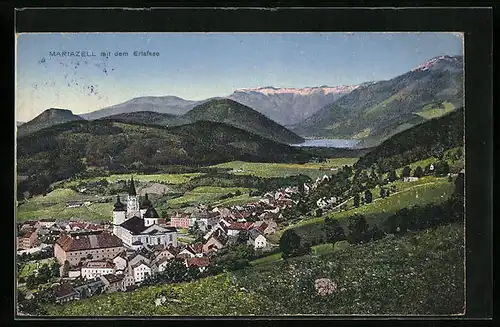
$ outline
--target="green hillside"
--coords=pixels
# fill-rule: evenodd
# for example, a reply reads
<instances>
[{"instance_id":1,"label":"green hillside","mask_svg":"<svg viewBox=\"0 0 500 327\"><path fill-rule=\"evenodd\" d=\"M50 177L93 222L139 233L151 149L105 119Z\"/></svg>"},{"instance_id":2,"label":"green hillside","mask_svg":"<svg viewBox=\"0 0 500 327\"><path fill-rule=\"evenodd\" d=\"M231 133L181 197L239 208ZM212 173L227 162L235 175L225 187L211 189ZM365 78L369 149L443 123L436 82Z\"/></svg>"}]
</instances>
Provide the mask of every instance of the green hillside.
<instances>
[{"instance_id":1,"label":"green hillside","mask_svg":"<svg viewBox=\"0 0 500 327\"><path fill-rule=\"evenodd\" d=\"M278 142L290 144L297 143L302 143L304 139L251 108L229 99L215 99L197 106L185 114L183 117L191 121L196 121L203 120L224 123L234 126L247 131Z\"/></svg>"},{"instance_id":2,"label":"green hillside","mask_svg":"<svg viewBox=\"0 0 500 327\"><path fill-rule=\"evenodd\" d=\"M60 316L119 316L123 315L174 316L193 316L290 315L303 314L307 315L372 314L442 315L463 313L464 298L463 225L453 224L410 234L400 237L389 237L362 245L351 246L343 250L312 256L305 256L258 266L202 279L194 282L146 287L130 293L116 293L59 305L46 306L49 315ZM336 292L321 297L315 290L315 279L328 278L336 284ZM156 305L155 300L165 295L165 303Z\"/></svg>"},{"instance_id":3,"label":"green hillside","mask_svg":"<svg viewBox=\"0 0 500 327\"><path fill-rule=\"evenodd\" d=\"M28 190L32 193L41 193L53 182L69 178L83 172L92 167L96 167L116 173L140 172L153 173L165 165L185 165L189 166L210 165L237 160L256 162L308 162L312 156L298 148L279 143L225 124L205 121L174 127L166 127L107 121L76 121L50 127L27 136L19 138L17 144L17 175L27 177L18 184L18 193Z\"/></svg>"},{"instance_id":4,"label":"green hillside","mask_svg":"<svg viewBox=\"0 0 500 327\"><path fill-rule=\"evenodd\" d=\"M451 148L459 147L463 147L464 143L464 108L463 107L453 111L450 113L441 117L432 119L422 124L397 134L385 141L375 149L365 155L356 162L355 166L359 168L367 168L376 163L381 169L385 171L398 168L413 162L435 156L440 154Z\"/></svg>"}]
</instances>

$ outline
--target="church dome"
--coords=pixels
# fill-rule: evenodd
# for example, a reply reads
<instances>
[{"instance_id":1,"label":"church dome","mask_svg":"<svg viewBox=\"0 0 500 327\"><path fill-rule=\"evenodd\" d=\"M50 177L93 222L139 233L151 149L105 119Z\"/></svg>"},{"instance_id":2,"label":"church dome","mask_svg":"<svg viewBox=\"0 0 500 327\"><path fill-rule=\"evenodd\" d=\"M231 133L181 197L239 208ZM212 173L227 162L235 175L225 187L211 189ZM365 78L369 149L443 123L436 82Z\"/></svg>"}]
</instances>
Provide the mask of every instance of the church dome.
<instances>
[{"instance_id":1,"label":"church dome","mask_svg":"<svg viewBox=\"0 0 500 327\"><path fill-rule=\"evenodd\" d=\"M114 205L114 210L112 211L125 211L125 206L120 200L119 194L117 197L117 200L115 204Z\"/></svg>"},{"instance_id":2,"label":"church dome","mask_svg":"<svg viewBox=\"0 0 500 327\"><path fill-rule=\"evenodd\" d=\"M145 213L144 214L144 218L159 218L159 216L157 212L153 207L149 207Z\"/></svg>"},{"instance_id":3,"label":"church dome","mask_svg":"<svg viewBox=\"0 0 500 327\"><path fill-rule=\"evenodd\" d=\"M152 206L152 204L150 200L148 199L148 195L146 192L145 197L141 203L140 208L142 209L146 209Z\"/></svg>"}]
</instances>

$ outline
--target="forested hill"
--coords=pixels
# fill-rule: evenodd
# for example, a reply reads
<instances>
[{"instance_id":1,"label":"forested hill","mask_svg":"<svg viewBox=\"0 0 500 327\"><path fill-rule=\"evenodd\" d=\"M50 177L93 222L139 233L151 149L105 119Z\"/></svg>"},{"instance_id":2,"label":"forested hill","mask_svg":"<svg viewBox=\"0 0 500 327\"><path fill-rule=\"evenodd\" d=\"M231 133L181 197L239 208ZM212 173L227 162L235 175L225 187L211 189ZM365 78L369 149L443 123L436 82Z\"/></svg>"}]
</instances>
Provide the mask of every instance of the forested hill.
<instances>
[{"instance_id":1,"label":"forested hill","mask_svg":"<svg viewBox=\"0 0 500 327\"><path fill-rule=\"evenodd\" d=\"M376 164L384 171L398 168L407 164L433 156L438 156L446 150L455 147L464 146L464 108L462 107L444 116L433 119L404 131L393 136L364 156L355 164L356 167L363 168L369 167L373 164Z\"/></svg>"},{"instance_id":2,"label":"forested hill","mask_svg":"<svg viewBox=\"0 0 500 327\"><path fill-rule=\"evenodd\" d=\"M166 165L209 165L236 160L266 162L306 162L313 156L300 149L276 142L225 124L205 121L174 127L168 127L135 124L109 121L73 121L63 124L57 125L18 139L17 148L17 174L27 179L18 185L19 191L28 190L32 193L43 192L52 182L72 177L91 168L100 168L116 172L153 172Z\"/></svg>"}]
</instances>

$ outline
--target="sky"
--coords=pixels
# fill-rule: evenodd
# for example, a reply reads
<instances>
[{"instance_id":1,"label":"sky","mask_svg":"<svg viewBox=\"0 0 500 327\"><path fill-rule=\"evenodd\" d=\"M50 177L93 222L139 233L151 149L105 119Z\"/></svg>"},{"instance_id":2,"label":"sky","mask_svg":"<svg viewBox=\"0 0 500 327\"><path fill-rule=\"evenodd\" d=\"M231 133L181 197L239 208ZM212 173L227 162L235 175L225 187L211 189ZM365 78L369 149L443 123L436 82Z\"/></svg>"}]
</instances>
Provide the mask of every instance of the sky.
<instances>
[{"instance_id":1,"label":"sky","mask_svg":"<svg viewBox=\"0 0 500 327\"><path fill-rule=\"evenodd\" d=\"M369 81L386 80L402 74L434 57L442 55L463 55L462 38L460 34L437 32L415 33L331 33L316 32L312 33L25 33L17 35L16 50L16 120L26 122L49 108L71 109L75 114L82 114L127 101L135 97L173 95L189 100L200 100L217 96L228 96L236 89L268 86L298 88L326 85L330 86L353 85ZM51 52L75 51L94 53L91 57L68 57L52 56ZM158 52L159 56L135 56L134 51ZM114 56L118 52L128 52L128 56ZM109 52L110 56L101 56L101 52Z\"/></svg>"}]
</instances>

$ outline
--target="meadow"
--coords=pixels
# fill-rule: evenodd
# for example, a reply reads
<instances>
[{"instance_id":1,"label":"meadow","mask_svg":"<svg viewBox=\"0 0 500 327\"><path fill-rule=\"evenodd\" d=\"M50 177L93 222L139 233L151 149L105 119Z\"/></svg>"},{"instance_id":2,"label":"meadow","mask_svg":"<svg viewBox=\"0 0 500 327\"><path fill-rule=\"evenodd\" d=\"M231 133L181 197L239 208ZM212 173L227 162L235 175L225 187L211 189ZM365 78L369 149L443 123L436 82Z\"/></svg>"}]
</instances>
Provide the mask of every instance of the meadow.
<instances>
[{"instance_id":1,"label":"meadow","mask_svg":"<svg viewBox=\"0 0 500 327\"><path fill-rule=\"evenodd\" d=\"M197 187L192 190L186 192L183 196L169 200L169 207L183 206L200 204L201 203L206 204L214 202L219 201L220 197L226 195L230 193L234 193L238 191L242 193L242 195L246 194L248 197L248 193L253 190L249 188L233 187L223 187L201 186L202 187ZM229 198L223 200L229 200Z\"/></svg>"},{"instance_id":2,"label":"meadow","mask_svg":"<svg viewBox=\"0 0 500 327\"><path fill-rule=\"evenodd\" d=\"M172 316L227 315L280 315L295 314L314 315L369 314L414 315L459 314L463 312L464 302L464 234L463 225L453 224L418 232L413 232L401 237L388 236L383 239L365 244L351 246L335 251L322 249L315 254L278 261L279 253L265 259L274 264L262 264L265 258L259 259L261 263L249 268L206 278L187 283L145 287L129 293L115 293L59 305L46 306L49 315L67 316L158 315ZM314 285L318 278L328 278L336 285L333 293L321 296L317 292ZM156 305L155 301L165 295L165 303Z\"/></svg>"},{"instance_id":3,"label":"meadow","mask_svg":"<svg viewBox=\"0 0 500 327\"><path fill-rule=\"evenodd\" d=\"M454 184L449 182L445 179L439 179L432 183L428 183L413 186L392 194L388 197L375 199L372 203L363 205L357 208L353 208L343 211L331 213L327 213L319 217L310 218L304 219L295 224L289 226L269 236L270 242L278 242L283 232L288 229L294 229L300 236L309 241L315 240L323 235L322 227L326 217L338 219L343 226L346 219L356 214L364 215L370 225L378 225L391 215L401 209L414 205L423 205L431 203L438 203L446 201L454 190Z\"/></svg>"},{"instance_id":4,"label":"meadow","mask_svg":"<svg viewBox=\"0 0 500 327\"><path fill-rule=\"evenodd\" d=\"M203 173L185 173L181 174L115 174L108 176L96 177L79 179L75 180L69 180L57 182L53 184L54 188L59 187L64 188L75 187L81 183L95 182L99 181L103 179L110 183L114 183L118 181L129 181L132 175L135 181L144 182L156 182L175 185L185 183L196 177L203 175Z\"/></svg>"},{"instance_id":5,"label":"meadow","mask_svg":"<svg viewBox=\"0 0 500 327\"><path fill-rule=\"evenodd\" d=\"M232 169L233 173L239 175L252 175L260 177L283 177L301 174L307 175L313 179L331 174L333 171L328 169L333 169L347 165L352 165L359 159L355 158L331 158L323 163L313 163L297 164L275 163L260 163L235 161L219 164L211 167Z\"/></svg>"}]
</instances>

